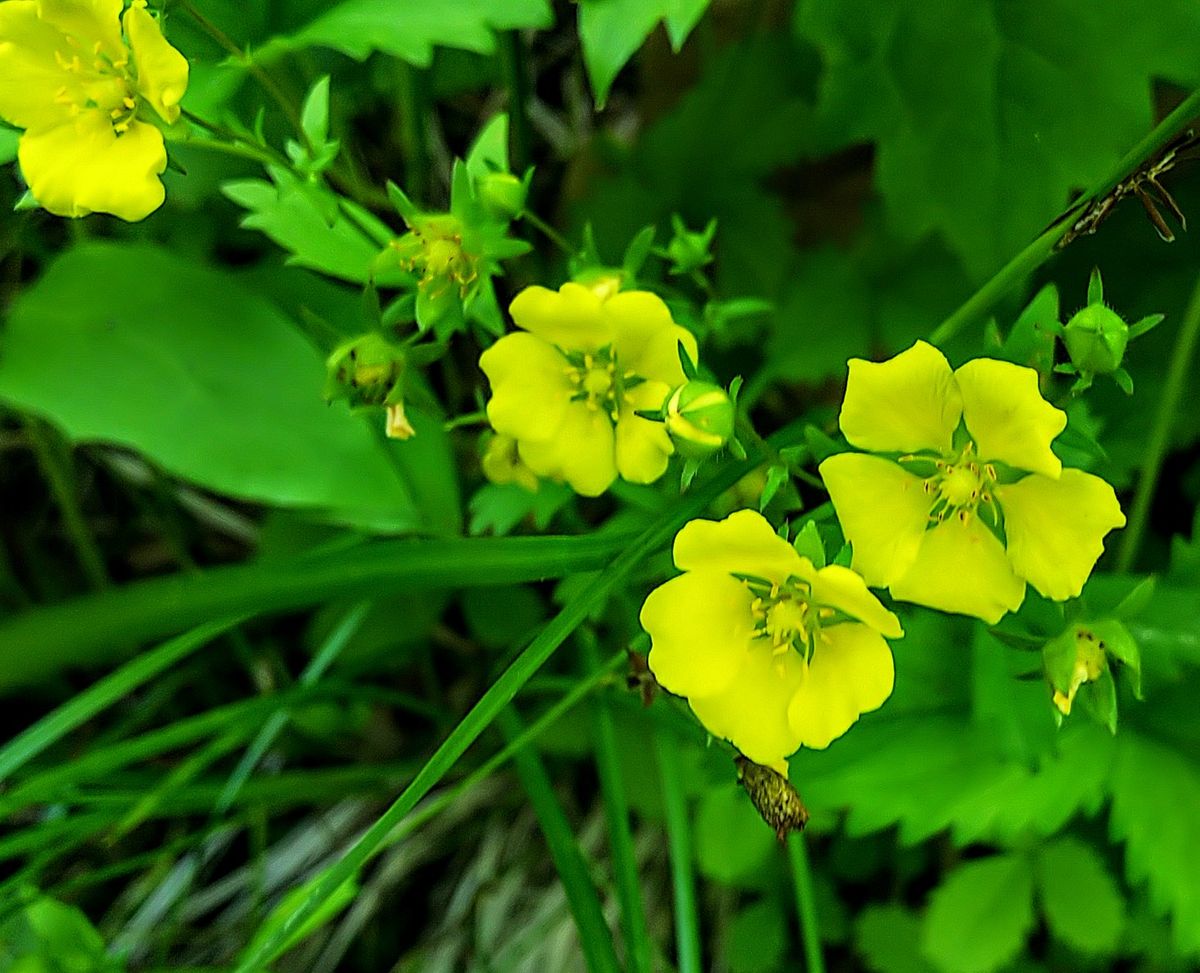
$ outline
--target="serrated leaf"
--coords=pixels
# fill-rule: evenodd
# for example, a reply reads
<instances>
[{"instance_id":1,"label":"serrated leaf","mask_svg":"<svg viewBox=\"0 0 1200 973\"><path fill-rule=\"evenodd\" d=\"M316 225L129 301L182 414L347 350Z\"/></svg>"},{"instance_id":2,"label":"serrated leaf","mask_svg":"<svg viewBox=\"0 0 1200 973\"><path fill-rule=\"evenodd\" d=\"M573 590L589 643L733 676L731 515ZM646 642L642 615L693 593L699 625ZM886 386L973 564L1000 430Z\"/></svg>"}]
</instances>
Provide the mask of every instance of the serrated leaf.
<instances>
[{"instance_id":1,"label":"serrated leaf","mask_svg":"<svg viewBox=\"0 0 1200 973\"><path fill-rule=\"evenodd\" d=\"M1114 840L1124 841L1127 879L1131 885L1147 882L1151 902L1157 912L1171 912L1174 947L1182 953L1200 953L1200 886L1195 877L1200 874L1200 819L1195 810L1200 807L1200 768L1184 754L1125 729L1117 740L1117 754L1110 783L1111 794L1110 831Z\"/></svg>"},{"instance_id":2,"label":"serrated leaf","mask_svg":"<svg viewBox=\"0 0 1200 973\"><path fill-rule=\"evenodd\" d=\"M1125 902L1105 864L1093 848L1076 838L1068 836L1046 845L1038 851L1035 866L1040 903L1051 931L1055 936L1074 948L1091 953L1108 953L1115 949L1124 926Z\"/></svg>"},{"instance_id":3,"label":"serrated leaf","mask_svg":"<svg viewBox=\"0 0 1200 973\"><path fill-rule=\"evenodd\" d=\"M450 47L482 54L494 52L496 31L548 27L553 23L553 14L548 0L438 0L437 4L422 0L343 0L294 33L274 38L258 50L256 60L265 64L285 52L314 47L332 48L358 60L363 60L374 51L390 54L423 69L431 66L434 46Z\"/></svg>"},{"instance_id":4,"label":"serrated leaf","mask_svg":"<svg viewBox=\"0 0 1200 973\"><path fill-rule=\"evenodd\" d=\"M934 969L919 951L921 920L917 915L899 905L867 906L860 915L856 924L855 941L857 951L863 956L867 969L874 973L934 973Z\"/></svg>"},{"instance_id":5,"label":"serrated leaf","mask_svg":"<svg viewBox=\"0 0 1200 973\"><path fill-rule=\"evenodd\" d=\"M603 108L610 88L617 75L659 23L665 21L672 46L677 52L712 0L579 0L578 30L586 67L598 108Z\"/></svg>"},{"instance_id":6,"label":"serrated leaf","mask_svg":"<svg viewBox=\"0 0 1200 973\"><path fill-rule=\"evenodd\" d=\"M96 242L63 253L11 308L0 365L0 396L11 405L47 417L76 441L112 443L138 450L168 472L234 497L279 505L329 509L402 528L421 525L413 490L417 477L402 482L396 475L412 462L442 479L438 488L453 490L445 464L441 430L427 426L390 461L363 419L320 399L326 369L317 351L275 307L241 285L233 276L150 246ZM137 275L131 286L97 286L98 282L126 281ZM47 382L47 375L74 376L70 381Z\"/></svg>"},{"instance_id":7,"label":"serrated leaf","mask_svg":"<svg viewBox=\"0 0 1200 973\"><path fill-rule=\"evenodd\" d=\"M1033 873L1028 859L1019 855L999 855L961 865L932 893L922 929L922 952L942 973L989 973L1000 968L1016 956L1034 922L1033 897Z\"/></svg>"},{"instance_id":8,"label":"serrated leaf","mask_svg":"<svg viewBox=\"0 0 1200 973\"><path fill-rule=\"evenodd\" d=\"M835 146L873 139L878 144L876 179L892 230L913 242L934 231L947 241L976 280L988 276L1062 211L1072 189L1098 181L1152 126L1152 78L1164 75L1190 87L1200 80L1196 59L1179 40L1200 33L1200 8L1189 0L1163 0L1149 16L1132 16L1123 6L1079 0L1000 0L968 5L950 19L940 7L917 0L814 0L797 6L796 29L821 50L828 67L818 105L820 122Z\"/></svg>"}]
</instances>

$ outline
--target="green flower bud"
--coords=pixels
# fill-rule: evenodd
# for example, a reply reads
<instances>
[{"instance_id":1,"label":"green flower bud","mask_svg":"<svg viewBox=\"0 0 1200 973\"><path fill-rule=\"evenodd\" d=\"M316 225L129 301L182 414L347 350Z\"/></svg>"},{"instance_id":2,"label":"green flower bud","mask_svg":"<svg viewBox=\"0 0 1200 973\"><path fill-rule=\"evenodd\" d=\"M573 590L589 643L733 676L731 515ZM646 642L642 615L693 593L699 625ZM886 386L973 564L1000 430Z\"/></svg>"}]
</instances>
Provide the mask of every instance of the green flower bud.
<instances>
[{"instance_id":1,"label":"green flower bud","mask_svg":"<svg viewBox=\"0 0 1200 973\"><path fill-rule=\"evenodd\" d=\"M1130 328L1117 313L1102 304L1090 304L1075 314L1064 328L1063 339L1073 365L1080 373L1110 374L1120 368L1129 338Z\"/></svg>"},{"instance_id":2,"label":"green flower bud","mask_svg":"<svg viewBox=\"0 0 1200 973\"><path fill-rule=\"evenodd\" d=\"M1052 691L1052 701L1061 714L1069 716L1077 693L1081 686L1098 680L1102 674L1108 672L1108 663L1103 641L1097 638L1089 626L1076 625L1069 628L1046 645L1043 650L1043 659L1046 675Z\"/></svg>"},{"instance_id":3,"label":"green flower bud","mask_svg":"<svg viewBox=\"0 0 1200 973\"><path fill-rule=\"evenodd\" d=\"M346 399L352 407L391 405L402 401L403 380L407 362L404 349L377 332L371 332L346 341L333 351L327 360L327 377L325 396L327 400Z\"/></svg>"},{"instance_id":4,"label":"green flower bud","mask_svg":"<svg viewBox=\"0 0 1200 973\"><path fill-rule=\"evenodd\" d=\"M713 257L709 251L716 231L716 220L711 220L702 232L689 231L678 215L673 215L672 220L674 234L666 249L666 254L673 264L672 274L691 274L712 262Z\"/></svg>"},{"instance_id":5,"label":"green flower bud","mask_svg":"<svg viewBox=\"0 0 1200 973\"><path fill-rule=\"evenodd\" d=\"M733 434L735 414L734 404L725 390L711 383L693 380L677 388L667 401L665 425L679 453L686 458L700 460L712 454L724 446Z\"/></svg>"},{"instance_id":6,"label":"green flower bud","mask_svg":"<svg viewBox=\"0 0 1200 973\"><path fill-rule=\"evenodd\" d=\"M527 193L527 187L525 181L510 173L495 172L486 174L478 183L479 197L486 208L494 215L507 219L515 218L523 211Z\"/></svg>"}]
</instances>

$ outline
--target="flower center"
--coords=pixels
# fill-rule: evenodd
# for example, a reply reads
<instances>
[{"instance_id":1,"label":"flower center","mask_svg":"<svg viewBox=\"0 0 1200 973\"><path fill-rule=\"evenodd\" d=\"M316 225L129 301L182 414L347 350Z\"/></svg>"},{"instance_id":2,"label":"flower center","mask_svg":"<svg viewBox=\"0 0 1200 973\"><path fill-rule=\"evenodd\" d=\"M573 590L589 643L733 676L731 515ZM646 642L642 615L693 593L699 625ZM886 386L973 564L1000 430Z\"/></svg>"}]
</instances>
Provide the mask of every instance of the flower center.
<instances>
[{"instance_id":1,"label":"flower center","mask_svg":"<svg viewBox=\"0 0 1200 973\"><path fill-rule=\"evenodd\" d=\"M831 623L836 613L832 608L817 605L811 598L811 587L804 581L791 575L783 584L742 575L734 575L748 587L755 596L751 604L751 611L755 621L755 637L762 639L770 639L773 656L777 657L779 674L783 674L783 657L794 648L806 661L810 659L816 642L823 638L822 626Z\"/></svg>"},{"instance_id":2,"label":"flower center","mask_svg":"<svg viewBox=\"0 0 1200 973\"><path fill-rule=\"evenodd\" d=\"M464 250L462 243L462 224L455 216L441 215L415 220L410 226L410 232L388 245L397 252L399 265L402 269L422 275L417 287L426 291L431 300L440 297L453 287L457 287L461 298L466 297L471 285L478 277L477 258Z\"/></svg>"},{"instance_id":3,"label":"flower center","mask_svg":"<svg viewBox=\"0 0 1200 973\"><path fill-rule=\"evenodd\" d=\"M999 514L993 491L998 473L992 464L983 462L976 456L974 442L968 441L958 453L948 458L932 460L933 473L924 476L923 490L932 500L929 515L929 525L935 526L956 515L966 525L982 506L987 519L993 524L998 522ZM915 463L927 467L931 462L927 457L908 456L899 458L901 463Z\"/></svg>"},{"instance_id":4,"label":"flower center","mask_svg":"<svg viewBox=\"0 0 1200 973\"><path fill-rule=\"evenodd\" d=\"M73 116L85 110L101 110L107 114L117 136L127 132L135 117L139 104L135 72L127 51L114 60L98 41L88 50L75 36L63 35L67 50L58 49L54 52L57 65L64 75L64 82L55 93L55 102L66 106Z\"/></svg>"},{"instance_id":5,"label":"flower center","mask_svg":"<svg viewBox=\"0 0 1200 973\"><path fill-rule=\"evenodd\" d=\"M586 402L589 410L602 411L616 424L620 416L621 404L628 400L628 391L645 380L631 371L621 372L615 351L610 344L594 352L561 352L569 363L565 371L574 390L570 400Z\"/></svg>"}]
</instances>

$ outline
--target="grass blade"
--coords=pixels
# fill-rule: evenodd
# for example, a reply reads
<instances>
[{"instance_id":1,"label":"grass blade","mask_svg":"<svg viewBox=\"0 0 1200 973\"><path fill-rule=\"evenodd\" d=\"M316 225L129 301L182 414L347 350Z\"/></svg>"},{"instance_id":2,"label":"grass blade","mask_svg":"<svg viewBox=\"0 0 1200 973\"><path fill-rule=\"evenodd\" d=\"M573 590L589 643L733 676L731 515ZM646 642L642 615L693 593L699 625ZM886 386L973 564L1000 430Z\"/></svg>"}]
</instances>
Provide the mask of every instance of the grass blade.
<instances>
[{"instance_id":1,"label":"grass blade","mask_svg":"<svg viewBox=\"0 0 1200 973\"><path fill-rule=\"evenodd\" d=\"M679 973L701 973L701 945L692 862L691 831L685 792L677 770L681 763L676 742L667 733L659 732L656 736L656 747L663 798L670 858L674 904L677 962Z\"/></svg>"}]
</instances>

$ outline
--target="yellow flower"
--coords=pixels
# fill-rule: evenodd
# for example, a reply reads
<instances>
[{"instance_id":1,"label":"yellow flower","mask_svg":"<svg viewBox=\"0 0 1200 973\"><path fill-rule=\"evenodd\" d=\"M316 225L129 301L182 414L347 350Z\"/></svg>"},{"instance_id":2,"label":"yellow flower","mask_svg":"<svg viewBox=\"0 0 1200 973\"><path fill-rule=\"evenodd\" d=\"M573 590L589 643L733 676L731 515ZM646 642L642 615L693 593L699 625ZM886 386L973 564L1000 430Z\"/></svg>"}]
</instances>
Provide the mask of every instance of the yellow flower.
<instances>
[{"instance_id":1,"label":"yellow flower","mask_svg":"<svg viewBox=\"0 0 1200 973\"><path fill-rule=\"evenodd\" d=\"M162 133L147 117L150 109L165 123L175 123L188 78L188 63L163 37L144 0L135 0L122 17L123 0L6 0L0 4L0 117L22 129L17 158L37 204L59 216L80 217L96 211L110 213L130 221L143 219L161 205L165 194L158 176L165 170L167 161Z\"/></svg>"},{"instance_id":2,"label":"yellow flower","mask_svg":"<svg viewBox=\"0 0 1200 973\"><path fill-rule=\"evenodd\" d=\"M732 742L749 759L787 774L786 758L802 745L822 749L843 733L864 713L878 708L891 694L894 677L892 655L885 639L903 636L899 621L868 590L862 578L846 567L830 566L818 569L773 531L767 520L755 511L741 510L720 521L695 520L684 526L674 541L674 561L684 573L649 593L639 619L653 641L648 662L658 681L669 691L687 698L690 706L709 731Z\"/></svg>"},{"instance_id":3,"label":"yellow flower","mask_svg":"<svg viewBox=\"0 0 1200 973\"><path fill-rule=\"evenodd\" d=\"M662 423L637 416L635 411L660 409L671 389L685 382L677 348L681 342L694 362L697 352L694 336L674 322L663 300L646 291L626 291L604 298L583 285L567 282L557 292L541 287L525 288L509 307L515 323L525 331L504 336L480 356L480 365L493 388L486 412L495 431L516 439L521 460L538 476L562 479L581 495L596 496L604 492L618 475L635 483L651 483L664 473L674 448Z\"/></svg>"},{"instance_id":4,"label":"yellow flower","mask_svg":"<svg viewBox=\"0 0 1200 973\"><path fill-rule=\"evenodd\" d=\"M1126 523L1112 487L1099 477L1062 466L1050 443L1065 428L1066 416L1041 397L1035 370L992 359L974 359L953 372L941 351L921 341L884 364L853 359L839 425L851 445L878 455L846 453L827 458L819 467L846 537L853 547L853 565L872 587L887 587L896 598L995 622L1022 604L1027 582L1049 599L1064 600L1078 595L1103 549L1103 536Z\"/></svg>"}]
</instances>

